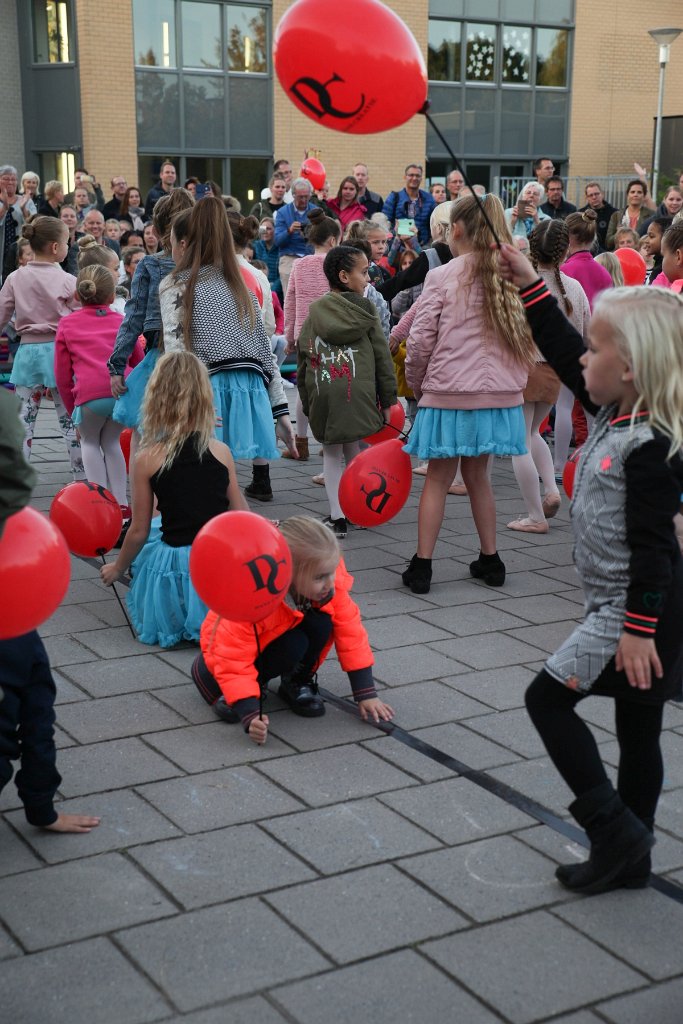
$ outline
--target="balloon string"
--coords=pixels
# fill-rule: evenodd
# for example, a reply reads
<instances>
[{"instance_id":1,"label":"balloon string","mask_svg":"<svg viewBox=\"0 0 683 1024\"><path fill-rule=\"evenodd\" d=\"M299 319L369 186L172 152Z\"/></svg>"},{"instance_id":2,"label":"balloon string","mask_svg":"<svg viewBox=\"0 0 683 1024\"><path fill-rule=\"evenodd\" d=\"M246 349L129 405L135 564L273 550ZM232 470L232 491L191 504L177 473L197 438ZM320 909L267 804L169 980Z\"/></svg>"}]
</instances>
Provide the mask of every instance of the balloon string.
<instances>
[{"instance_id":1,"label":"balloon string","mask_svg":"<svg viewBox=\"0 0 683 1024\"><path fill-rule=\"evenodd\" d=\"M385 423L385 427L396 431L399 437L406 439L408 438L411 430L412 430L412 425L407 432L402 428L398 428L393 424L389 423Z\"/></svg>"},{"instance_id":2,"label":"balloon string","mask_svg":"<svg viewBox=\"0 0 683 1024\"><path fill-rule=\"evenodd\" d=\"M262 720L263 716L263 685L259 679L259 720ZM252 623L253 627L257 651L257 663L261 657L261 651L259 637L256 625L256 623Z\"/></svg>"},{"instance_id":3,"label":"balloon string","mask_svg":"<svg viewBox=\"0 0 683 1024\"><path fill-rule=\"evenodd\" d=\"M111 587L115 595L125 619L128 626L134 639L137 639L135 631L128 616L121 598L116 588L116 585L112 583ZM100 555L103 565L107 565L105 558L105 549L98 549L98 554Z\"/></svg>"},{"instance_id":4,"label":"balloon string","mask_svg":"<svg viewBox=\"0 0 683 1024\"><path fill-rule=\"evenodd\" d=\"M499 249L501 248L501 243L489 218L480 197L474 191L473 187L468 178L465 171L460 162L453 152L445 138L432 117L428 112L430 104L428 99L419 113L423 114L445 148L453 161L457 170L462 174L465 184L469 189L475 200L487 225Z\"/></svg>"}]
</instances>

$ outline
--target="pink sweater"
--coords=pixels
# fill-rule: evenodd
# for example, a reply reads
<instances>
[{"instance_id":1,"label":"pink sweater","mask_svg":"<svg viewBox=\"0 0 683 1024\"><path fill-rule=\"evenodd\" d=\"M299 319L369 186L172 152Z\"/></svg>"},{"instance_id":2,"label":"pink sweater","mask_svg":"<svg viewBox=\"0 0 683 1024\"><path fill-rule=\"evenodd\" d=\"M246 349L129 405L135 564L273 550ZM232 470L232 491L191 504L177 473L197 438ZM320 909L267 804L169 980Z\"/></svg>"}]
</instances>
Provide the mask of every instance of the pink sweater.
<instances>
[{"instance_id":1,"label":"pink sweater","mask_svg":"<svg viewBox=\"0 0 683 1024\"><path fill-rule=\"evenodd\" d=\"M0 291L0 330L4 327L15 312L15 330L21 337L22 344L31 343L43 343L53 341L61 319L81 304L75 296L76 278L64 272L58 264L34 261L10 273Z\"/></svg>"},{"instance_id":2,"label":"pink sweater","mask_svg":"<svg viewBox=\"0 0 683 1024\"><path fill-rule=\"evenodd\" d=\"M561 268L562 273L580 283L583 288L588 300L591 312L597 295L602 291L613 286L612 278L606 269L596 262L590 253L586 251L578 251L567 258Z\"/></svg>"},{"instance_id":3,"label":"pink sweater","mask_svg":"<svg viewBox=\"0 0 683 1024\"><path fill-rule=\"evenodd\" d=\"M107 306L83 306L63 319L57 330L54 361L57 388L70 416L73 412L74 407L95 399L111 397L110 374L106 364L113 351L119 327L124 317ZM144 355L143 347L139 338L131 355L124 376L141 361Z\"/></svg>"},{"instance_id":4,"label":"pink sweater","mask_svg":"<svg viewBox=\"0 0 683 1024\"><path fill-rule=\"evenodd\" d=\"M329 292L329 284L323 270L325 256L321 254L313 254L299 259L294 262L285 297L284 313L285 317L285 333L290 348L297 341L311 303Z\"/></svg>"}]
</instances>

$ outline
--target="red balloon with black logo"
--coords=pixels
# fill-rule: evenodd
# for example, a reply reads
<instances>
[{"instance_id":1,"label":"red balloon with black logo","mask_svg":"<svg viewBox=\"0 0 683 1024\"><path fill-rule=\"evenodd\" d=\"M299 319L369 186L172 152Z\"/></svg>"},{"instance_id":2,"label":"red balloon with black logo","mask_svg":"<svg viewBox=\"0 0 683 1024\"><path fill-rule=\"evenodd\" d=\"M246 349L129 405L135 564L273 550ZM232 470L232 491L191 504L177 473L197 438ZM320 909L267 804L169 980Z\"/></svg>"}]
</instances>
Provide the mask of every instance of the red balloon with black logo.
<instances>
[{"instance_id":1,"label":"red balloon with black logo","mask_svg":"<svg viewBox=\"0 0 683 1024\"><path fill-rule=\"evenodd\" d=\"M220 616L234 621L257 622L268 616L285 599L292 577L292 563L290 550L285 539L273 523L252 512L236 510L216 516L203 526L192 543L189 566L192 582L201 599Z\"/></svg>"},{"instance_id":2,"label":"red balloon with black logo","mask_svg":"<svg viewBox=\"0 0 683 1024\"><path fill-rule=\"evenodd\" d=\"M563 488L567 497L571 499L573 496L575 478L578 467L578 463L581 456L582 445L574 451L565 464L562 475L562 480Z\"/></svg>"},{"instance_id":3,"label":"red balloon with black logo","mask_svg":"<svg viewBox=\"0 0 683 1024\"><path fill-rule=\"evenodd\" d=\"M410 457L404 450L405 441L396 438L364 450L352 460L343 473L339 487L339 502L346 518L356 525L366 527L379 526L393 519L404 506L410 492L412 481L412 469Z\"/></svg>"},{"instance_id":4,"label":"red balloon with black logo","mask_svg":"<svg viewBox=\"0 0 683 1024\"><path fill-rule=\"evenodd\" d=\"M55 496L50 507L50 519L61 531L71 552L79 556L92 557L104 554L111 550L121 534L123 522L122 511L114 495L102 486L85 481L76 481L62 488Z\"/></svg>"},{"instance_id":5,"label":"red balloon with black logo","mask_svg":"<svg viewBox=\"0 0 683 1024\"><path fill-rule=\"evenodd\" d=\"M368 444L374 446L382 443L387 440L396 439L404 427L406 418L403 406L399 401L396 404L390 407L389 414L390 414L389 423L382 427L378 432L363 439Z\"/></svg>"},{"instance_id":6,"label":"red balloon with black logo","mask_svg":"<svg viewBox=\"0 0 683 1024\"><path fill-rule=\"evenodd\" d=\"M35 629L54 613L66 593L69 583L71 567L67 546L61 532L43 515L29 506L7 518L0 542L0 592L4 596L2 614L0 618L0 640L24 635Z\"/></svg>"},{"instance_id":7,"label":"red balloon with black logo","mask_svg":"<svg viewBox=\"0 0 683 1024\"><path fill-rule=\"evenodd\" d=\"M421 51L412 33L398 15L378 0L345 0L342 7L331 0L296 0L280 20L275 35L273 48L275 69L282 88L298 109L317 124L343 133L364 134L384 131L400 126L421 110L427 98L427 72Z\"/></svg>"}]
</instances>

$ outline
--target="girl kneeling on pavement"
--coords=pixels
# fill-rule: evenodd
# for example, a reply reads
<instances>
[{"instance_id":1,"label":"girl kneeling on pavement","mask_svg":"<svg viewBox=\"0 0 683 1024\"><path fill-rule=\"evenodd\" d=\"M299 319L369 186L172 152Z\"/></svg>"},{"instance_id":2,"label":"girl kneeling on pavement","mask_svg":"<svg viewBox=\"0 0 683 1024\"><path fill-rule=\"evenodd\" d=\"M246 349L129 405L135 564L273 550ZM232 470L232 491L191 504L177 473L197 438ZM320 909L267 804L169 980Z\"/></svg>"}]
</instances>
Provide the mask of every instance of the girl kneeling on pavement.
<instances>
[{"instance_id":1,"label":"girl kneeling on pavement","mask_svg":"<svg viewBox=\"0 0 683 1024\"><path fill-rule=\"evenodd\" d=\"M362 719L389 721L394 711L376 696L372 672L373 657L357 606L350 595L353 580L345 567L335 535L320 522L309 517L295 516L284 521L280 528L290 548L293 565L292 581L287 599L259 623L228 621L210 610L202 626L200 640L202 652L192 666L192 676L199 692L220 718L229 722L241 721L245 731L258 745L266 742L269 718L259 716L261 696L265 696L269 679L280 677L279 695L294 713L305 717L321 717L326 711L318 690L316 673L334 643L343 670L347 672Z\"/></svg>"}]
</instances>

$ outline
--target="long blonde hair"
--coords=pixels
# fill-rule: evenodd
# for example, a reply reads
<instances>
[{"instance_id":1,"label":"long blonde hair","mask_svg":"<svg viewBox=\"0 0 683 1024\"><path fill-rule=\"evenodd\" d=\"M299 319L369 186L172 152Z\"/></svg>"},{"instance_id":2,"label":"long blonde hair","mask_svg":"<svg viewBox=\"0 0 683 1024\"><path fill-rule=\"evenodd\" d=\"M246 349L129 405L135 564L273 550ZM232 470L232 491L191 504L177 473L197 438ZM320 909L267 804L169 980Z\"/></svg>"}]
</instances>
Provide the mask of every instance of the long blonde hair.
<instances>
[{"instance_id":1,"label":"long blonde hair","mask_svg":"<svg viewBox=\"0 0 683 1024\"><path fill-rule=\"evenodd\" d=\"M654 287L631 287L604 290L596 302L593 319L601 318L612 330L617 350L631 368L638 397L632 411L631 424L639 412L647 410L651 426L670 439L669 459L683 448L683 347L681 343L681 324L683 320L683 297L671 291Z\"/></svg>"},{"instance_id":2,"label":"long blonde hair","mask_svg":"<svg viewBox=\"0 0 683 1024\"><path fill-rule=\"evenodd\" d=\"M322 566L333 562L338 563L341 556L339 544L333 532L320 521L307 516L292 516L280 523L280 529L291 551L293 568L292 585L291 589L296 595L305 592L310 588L313 578Z\"/></svg>"},{"instance_id":3,"label":"long blonde hair","mask_svg":"<svg viewBox=\"0 0 683 1024\"><path fill-rule=\"evenodd\" d=\"M197 435L197 454L202 458L214 436L216 421L213 392L206 366L190 351L173 351L160 357L146 387L141 413L141 439L140 450L147 449L163 454L162 470L169 468L190 436Z\"/></svg>"},{"instance_id":4,"label":"long blonde hair","mask_svg":"<svg viewBox=\"0 0 683 1024\"><path fill-rule=\"evenodd\" d=\"M451 229L456 222L461 224L475 257L474 277L482 282L484 294L483 316L487 326L500 337L517 362L530 367L534 365L536 351L524 309L517 290L511 283L503 280L500 276L496 249L492 248L495 240L479 208L476 198L472 195L467 195L454 200L450 219ZM489 194L480 200L501 243L512 244L512 238L506 222L502 203L496 196Z\"/></svg>"}]
</instances>

